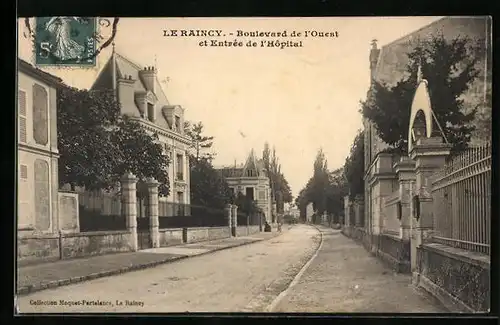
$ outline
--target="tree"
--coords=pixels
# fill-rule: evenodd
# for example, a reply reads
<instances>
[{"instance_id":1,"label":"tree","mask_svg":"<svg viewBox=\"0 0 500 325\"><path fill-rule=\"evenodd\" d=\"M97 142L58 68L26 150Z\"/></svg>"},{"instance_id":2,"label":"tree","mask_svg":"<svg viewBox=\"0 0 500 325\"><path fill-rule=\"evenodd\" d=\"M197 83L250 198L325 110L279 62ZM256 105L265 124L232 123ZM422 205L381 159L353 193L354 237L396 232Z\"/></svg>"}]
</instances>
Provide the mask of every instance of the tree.
<instances>
[{"instance_id":1,"label":"tree","mask_svg":"<svg viewBox=\"0 0 500 325\"><path fill-rule=\"evenodd\" d=\"M307 192L309 201L313 203L313 208L319 215L323 215L324 212L326 212L326 190L329 184L329 177L327 165L327 161L322 149L319 149L313 166L313 175L311 183L308 191Z\"/></svg>"},{"instance_id":2,"label":"tree","mask_svg":"<svg viewBox=\"0 0 500 325\"><path fill-rule=\"evenodd\" d=\"M146 179L152 177L159 182L159 186L158 190L160 195L167 196L170 188L168 172L168 168L170 161L163 148L156 133L151 135L136 121L131 119L127 116L123 116L119 121L112 135L112 142L118 146L120 154L114 175L122 175L127 171L131 172L139 179L137 187L139 197L143 197L147 195L147 189L144 183Z\"/></svg>"},{"instance_id":3,"label":"tree","mask_svg":"<svg viewBox=\"0 0 500 325\"><path fill-rule=\"evenodd\" d=\"M351 147L349 156L346 159L344 166L344 176L347 183L348 189L348 194L352 200L357 195L364 195L364 131L360 130L357 134L355 138Z\"/></svg>"},{"instance_id":4,"label":"tree","mask_svg":"<svg viewBox=\"0 0 500 325\"><path fill-rule=\"evenodd\" d=\"M292 202L293 198L289 184L284 175L281 171L281 164L279 163L279 159L276 154L276 150L275 148L271 151L268 143L266 142L264 146L262 157L264 168L270 181L271 194L272 198L276 203L277 211L279 213L284 213L284 203L288 203Z\"/></svg>"},{"instance_id":5,"label":"tree","mask_svg":"<svg viewBox=\"0 0 500 325\"><path fill-rule=\"evenodd\" d=\"M184 122L184 129L187 135L191 138L192 142L190 147L191 151L189 155L190 169L190 181L191 203L196 205L200 205L220 209L224 208L224 205L233 201L233 194L227 183L212 165L212 161L215 155L204 151L212 147L214 136L203 136L203 122L192 124L189 122Z\"/></svg>"},{"instance_id":6,"label":"tree","mask_svg":"<svg viewBox=\"0 0 500 325\"><path fill-rule=\"evenodd\" d=\"M420 65L423 77L428 83L432 107L434 113L454 151L464 149L469 142L474 127L470 122L474 119L476 108L465 113L464 101L459 97L466 92L479 73L475 66L477 60L476 49L467 38L458 37L448 43L441 34L440 36L434 36L429 40L423 41L408 54L409 62L406 69L408 76L403 78L392 87L384 83L375 82L366 101L361 103L363 116L373 122L380 138L389 145L401 152L407 152L408 129L411 105L417 85L417 70Z\"/></svg>"},{"instance_id":7,"label":"tree","mask_svg":"<svg viewBox=\"0 0 500 325\"><path fill-rule=\"evenodd\" d=\"M329 221L332 222L338 223L341 221L338 219L343 212L343 198L347 195L348 191L348 187L344 176L344 172L343 168L340 168L328 173L328 184L326 190L326 212L328 213Z\"/></svg>"},{"instance_id":8,"label":"tree","mask_svg":"<svg viewBox=\"0 0 500 325\"><path fill-rule=\"evenodd\" d=\"M142 182L148 177L155 177L160 183L159 190L161 194L168 195L169 189L168 171L169 159L162 151L162 146L158 143L156 135L150 135L136 122L125 116L120 116L120 107L111 91L96 91L80 90L68 87L63 87L59 90L58 103L58 148L61 156L59 163L59 180L61 185L68 184L74 189L78 185L90 190L114 188L125 171L129 171L135 174Z\"/></svg>"},{"instance_id":9,"label":"tree","mask_svg":"<svg viewBox=\"0 0 500 325\"><path fill-rule=\"evenodd\" d=\"M201 158L205 158L211 160L216 156L212 153L203 152L203 151L212 147L214 138L213 136L203 136L203 130L204 126L202 122L192 124L189 122L184 122L184 129L187 135L191 138L192 142L190 147L192 150L192 154L195 158L197 160Z\"/></svg>"},{"instance_id":10,"label":"tree","mask_svg":"<svg viewBox=\"0 0 500 325\"><path fill-rule=\"evenodd\" d=\"M256 201L239 192L235 199L234 203L238 206L238 210L241 212L245 213L247 215L253 215L257 213L261 213L262 212L260 208L257 205Z\"/></svg>"},{"instance_id":11,"label":"tree","mask_svg":"<svg viewBox=\"0 0 500 325\"><path fill-rule=\"evenodd\" d=\"M225 204L233 202L233 193L226 182L213 167L208 159L203 158L196 160L193 156L191 159L191 176L190 180L191 198L191 203L195 205L200 205L220 209L224 208Z\"/></svg>"}]
</instances>

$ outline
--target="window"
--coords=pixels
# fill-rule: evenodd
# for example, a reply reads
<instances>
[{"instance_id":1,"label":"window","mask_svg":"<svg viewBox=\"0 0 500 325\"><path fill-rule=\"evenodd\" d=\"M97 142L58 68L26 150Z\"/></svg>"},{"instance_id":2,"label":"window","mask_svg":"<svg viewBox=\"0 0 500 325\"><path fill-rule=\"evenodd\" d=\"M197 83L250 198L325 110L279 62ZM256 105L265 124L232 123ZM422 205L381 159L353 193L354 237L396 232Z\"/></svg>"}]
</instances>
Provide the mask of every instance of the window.
<instances>
[{"instance_id":1,"label":"window","mask_svg":"<svg viewBox=\"0 0 500 325\"><path fill-rule=\"evenodd\" d=\"M254 200L254 188L252 187L247 187L246 190L246 197L252 200Z\"/></svg>"},{"instance_id":2,"label":"window","mask_svg":"<svg viewBox=\"0 0 500 325\"><path fill-rule=\"evenodd\" d=\"M18 119L19 124L18 128L19 132L19 141L22 142L26 143L27 141L27 130L26 103L26 92L21 90L18 90Z\"/></svg>"},{"instance_id":3,"label":"window","mask_svg":"<svg viewBox=\"0 0 500 325\"><path fill-rule=\"evenodd\" d=\"M177 166L176 172L177 180L183 180L183 155L181 154L177 154L176 158Z\"/></svg>"},{"instance_id":4,"label":"window","mask_svg":"<svg viewBox=\"0 0 500 325\"><path fill-rule=\"evenodd\" d=\"M253 174L253 170L249 169L248 171L247 169L247 176L249 177L253 177L254 175Z\"/></svg>"},{"instance_id":5,"label":"window","mask_svg":"<svg viewBox=\"0 0 500 325\"><path fill-rule=\"evenodd\" d=\"M17 214L18 220L18 227L25 229L33 229L33 224L31 208L33 203L32 196L32 186L28 179L28 166L23 164L22 163L19 167L18 197L17 199L18 203L18 210Z\"/></svg>"},{"instance_id":6,"label":"window","mask_svg":"<svg viewBox=\"0 0 500 325\"><path fill-rule=\"evenodd\" d=\"M178 201L177 208L177 215L180 216L184 216L185 214L184 197L184 193L182 192L177 192L177 203Z\"/></svg>"},{"instance_id":7,"label":"window","mask_svg":"<svg viewBox=\"0 0 500 325\"><path fill-rule=\"evenodd\" d=\"M180 118L179 116L175 116L175 130L179 132L181 131L181 127Z\"/></svg>"},{"instance_id":8,"label":"window","mask_svg":"<svg viewBox=\"0 0 500 325\"><path fill-rule=\"evenodd\" d=\"M33 137L36 143L42 145L48 145L48 97L47 92L43 86L34 83L33 88Z\"/></svg>"},{"instance_id":9,"label":"window","mask_svg":"<svg viewBox=\"0 0 500 325\"><path fill-rule=\"evenodd\" d=\"M27 165L20 165L20 178L23 180L27 180L28 176L28 172Z\"/></svg>"},{"instance_id":10,"label":"window","mask_svg":"<svg viewBox=\"0 0 500 325\"><path fill-rule=\"evenodd\" d=\"M147 113L149 121L154 122L155 122L156 118L155 116L155 112L154 105L150 103L147 103Z\"/></svg>"}]
</instances>

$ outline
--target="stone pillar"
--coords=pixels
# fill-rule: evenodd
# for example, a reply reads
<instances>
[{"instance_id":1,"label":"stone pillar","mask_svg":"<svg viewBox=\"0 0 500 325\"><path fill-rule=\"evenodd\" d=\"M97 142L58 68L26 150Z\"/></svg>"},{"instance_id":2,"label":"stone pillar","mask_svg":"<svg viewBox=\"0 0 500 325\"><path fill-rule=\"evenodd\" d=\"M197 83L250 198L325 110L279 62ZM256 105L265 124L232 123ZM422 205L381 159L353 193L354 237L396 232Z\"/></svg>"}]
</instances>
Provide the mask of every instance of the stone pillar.
<instances>
[{"instance_id":1,"label":"stone pillar","mask_svg":"<svg viewBox=\"0 0 500 325\"><path fill-rule=\"evenodd\" d=\"M225 214L227 218L228 226L231 232L232 222L232 205L230 204L226 204L225 209Z\"/></svg>"},{"instance_id":2,"label":"stone pillar","mask_svg":"<svg viewBox=\"0 0 500 325\"><path fill-rule=\"evenodd\" d=\"M350 220L350 212L352 208L351 202L349 196L345 196L344 199L344 226L349 229L351 221Z\"/></svg>"},{"instance_id":3,"label":"stone pillar","mask_svg":"<svg viewBox=\"0 0 500 325\"><path fill-rule=\"evenodd\" d=\"M400 238L406 241L410 240L411 218L411 187L415 180L415 162L407 157L403 157L395 166L395 170L398 176L400 195L401 210L400 227Z\"/></svg>"},{"instance_id":4,"label":"stone pillar","mask_svg":"<svg viewBox=\"0 0 500 325\"><path fill-rule=\"evenodd\" d=\"M449 155L451 146L443 143L442 137L432 137L430 138L420 138L410 152L410 156L415 162L415 193L412 195L418 197L419 203L419 209L413 205L413 197L412 199L411 248L411 268L413 275L413 283L418 285L419 277L419 268L417 256L417 249L429 235L433 228L433 209L430 178L433 174L444 166L446 157Z\"/></svg>"},{"instance_id":5,"label":"stone pillar","mask_svg":"<svg viewBox=\"0 0 500 325\"><path fill-rule=\"evenodd\" d=\"M362 226L362 222L361 220L364 212L364 208L363 199L361 196L357 196L355 199L354 205L353 207L355 220L354 221L355 226L358 227Z\"/></svg>"},{"instance_id":6,"label":"stone pillar","mask_svg":"<svg viewBox=\"0 0 500 325\"><path fill-rule=\"evenodd\" d=\"M127 229L130 233L130 246L132 251L137 251L138 247L137 226L136 185L138 179L130 172L124 174L121 179L122 205L122 212L126 219L126 223Z\"/></svg>"},{"instance_id":7,"label":"stone pillar","mask_svg":"<svg viewBox=\"0 0 500 325\"><path fill-rule=\"evenodd\" d=\"M148 213L150 233L150 237L152 248L160 248L159 223L159 202L158 189L159 183L153 178L146 179L146 183L148 191Z\"/></svg>"},{"instance_id":8,"label":"stone pillar","mask_svg":"<svg viewBox=\"0 0 500 325\"><path fill-rule=\"evenodd\" d=\"M384 207L385 197L391 195L393 192L393 182L396 178L393 167L393 155L388 153L379 153L373 164L373 174L370 180L371 192L371 202L367 203L372 206L372 227L371 238L372 242L371 247L371 252L376 253L379 249L379 235L383 232L385 215Z\"/></svg>"},{"instance_id":9,"label":"stone pillar","mask_svg":"<svg viewBox=\"0 0 500 325\"><path fill-rule=\"evenodd\" d=\"M236 237L237 235L236 228L237 230L237 214L238 206L236 205L232 205L231 208L231 230L232 236Z\"/></svg>"}]
</instances>

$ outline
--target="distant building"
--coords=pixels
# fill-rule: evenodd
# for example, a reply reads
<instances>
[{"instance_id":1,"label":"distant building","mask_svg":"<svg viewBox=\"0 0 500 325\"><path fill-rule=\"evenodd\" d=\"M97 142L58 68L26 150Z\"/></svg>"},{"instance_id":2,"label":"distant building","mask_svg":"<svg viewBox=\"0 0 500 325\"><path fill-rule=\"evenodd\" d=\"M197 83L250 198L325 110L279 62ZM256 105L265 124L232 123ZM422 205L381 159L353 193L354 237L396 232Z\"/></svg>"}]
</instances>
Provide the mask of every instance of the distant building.
<instances>
[{"instance_id":1,"label":"distant building","mask_svg":"<svg viewBox=\"0 0 500 325\"><path fill-rule=\"evenodd\" d=\"M295 218L299 218L300 216L300 210L297 208L291 208L289 212L291 216L293 216Z\"/></svg>"},{"instance_id":2,"label":"distant building","mask_svg":"<svg viewBox=\"0 0 500 325\"><path fill-rule=\"evenodd\" d=\"M61 84L62 80L38 69L18 58L18 108L17 112L18 194L17 224L19 232L26 232L53 233L58 231L58 161L59 155L57 147L57 89Z\"/></svg>"},{"instance_id":3,"label":"distant building","mask_svg":"<svg viewBox=\"0 0 500 325\"><path fill-rule=\"evenodd\" d=\"M114 90L121 107L121 113L130 116L141 124L150 133L157 133L166 153L170 158L171 163L169 167L170 193L165 201L190 204L190 171L188 155L191 139L184 133L184 108L178 105L172 105L168 100L157 78L157 72L155 67L142 67L114 51L112 55L99 74L91 89L99 90L104 89Z\"/></svg>"},{"instance_id":4,"label":"distant building","mask_svg":"<svg viewBox=\"0 0 500 325\"><path fill-rule=\"evenodd\" d=\"M261 208L264 213L265 217L268 222L272 222L272 210L273 212L271 197L270 183L265 171L263 162L261 159L257 159L253 149L252 149L244 165L223 167L217 168L235 194L242 193L246 196L256 201L257 205Z\"/></svg>"},{"instance_id":5,"label":"distant building","mask_svg":"<svg viewBox=\"0 0 500 325\"><path fill-rule=\"evenodd\" d=\"M312 218L314 214L314 212L313 203L309 203L306 208L306 222L311 222L313 221Z\"/></svg>"}]
</instances>

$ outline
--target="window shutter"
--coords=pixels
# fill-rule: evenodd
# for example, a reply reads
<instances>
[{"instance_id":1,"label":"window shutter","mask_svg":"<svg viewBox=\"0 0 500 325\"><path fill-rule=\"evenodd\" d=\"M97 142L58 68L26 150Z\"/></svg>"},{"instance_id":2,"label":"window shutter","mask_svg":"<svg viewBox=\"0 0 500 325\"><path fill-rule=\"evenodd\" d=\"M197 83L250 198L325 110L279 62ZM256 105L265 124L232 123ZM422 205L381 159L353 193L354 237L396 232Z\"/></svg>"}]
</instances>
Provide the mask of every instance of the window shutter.
<instances>
[{"instance_id":1,"label":"window shutter","mask_svg":"<svg viewBox=\"0 0 500 325\"><path fill-rule=\"evenodd\" d=\"M19 130L19 141L26 143L27 141L27 128L26 123L27 125L26 108L26 92L19 89L18 94L18 108Z\"/></svg>"},{"instance_id":2,"label":"window shutter","mask_svg":"<svg viewBox=\"0 0 500 325\"><path fill-rule=\"evenodd\" d=\"M28 176L28 172L27 165L21 165L20 168L20 178L23 180L27 180Z\"/></svg>"}]
</instances>

